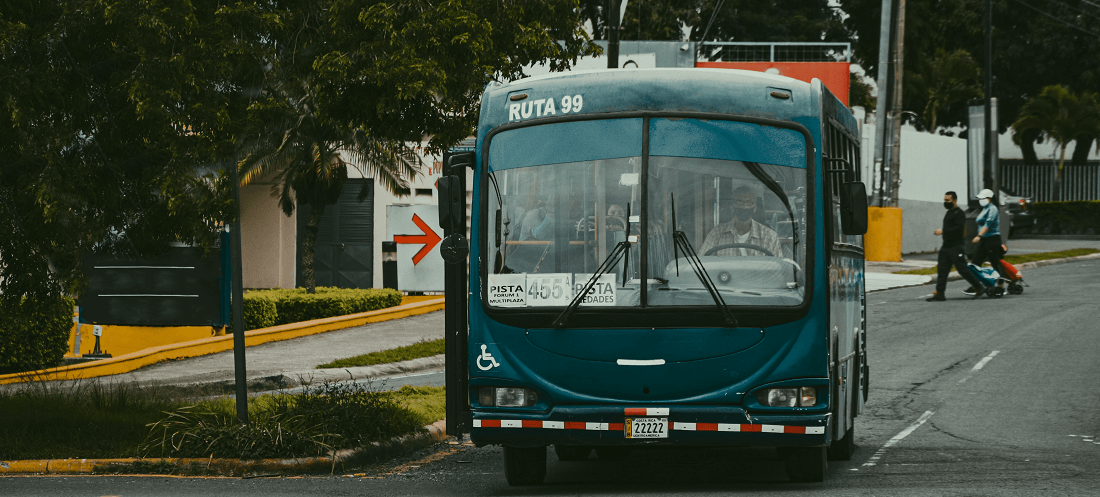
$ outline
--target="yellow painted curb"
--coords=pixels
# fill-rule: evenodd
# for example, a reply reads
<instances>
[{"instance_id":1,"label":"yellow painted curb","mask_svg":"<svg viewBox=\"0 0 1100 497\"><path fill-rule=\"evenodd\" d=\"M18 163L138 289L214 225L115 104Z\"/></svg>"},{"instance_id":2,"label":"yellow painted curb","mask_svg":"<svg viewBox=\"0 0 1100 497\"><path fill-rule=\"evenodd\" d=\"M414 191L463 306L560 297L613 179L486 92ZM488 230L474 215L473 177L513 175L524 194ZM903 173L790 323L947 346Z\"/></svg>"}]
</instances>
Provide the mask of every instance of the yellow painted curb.
<instances>
[{"instance_id":1,"label":"yellow painted curb","mask_svg":"<svg viewBox=\"0 0 1100 497\"><path fill-rule=\"evenodd\" d=\"M0 375L0 385L30 381L75 380L125 373L160 362L212 354L233 349L233 335L224 335L155 347L107 359L28 372ZM246 331L245 336L246 347L265 343L290 339L367 324L403 318L444 309L446 299L438 298L374 311L302 322Z\"/></svg>"},{"instance_id":2,"label":"yellow painted curb","mask_svg":"<svg viewBox=\"0 0 1100 497\"><path fill-rule=\"evenodd\" d=\"M224 474L241 474L261 472L296 472L315 471L328 472L339 462L362 457L364 452L371 452L372 448L376 450L383 445L376 444L360 449L339 451L331 457L248 460L201 458L166 458L58 459L9 461L0 461L0 475L27 474L63 474L118 473L126 474L126 470L133 470L135 465L152 466L165 465L181 469L195 469L218 472ZM390 444L404 444L415 446L415 439L437 442L447 439L445 419L423 427L425 431L395 438Z\"/></svg>"}]
</instances>

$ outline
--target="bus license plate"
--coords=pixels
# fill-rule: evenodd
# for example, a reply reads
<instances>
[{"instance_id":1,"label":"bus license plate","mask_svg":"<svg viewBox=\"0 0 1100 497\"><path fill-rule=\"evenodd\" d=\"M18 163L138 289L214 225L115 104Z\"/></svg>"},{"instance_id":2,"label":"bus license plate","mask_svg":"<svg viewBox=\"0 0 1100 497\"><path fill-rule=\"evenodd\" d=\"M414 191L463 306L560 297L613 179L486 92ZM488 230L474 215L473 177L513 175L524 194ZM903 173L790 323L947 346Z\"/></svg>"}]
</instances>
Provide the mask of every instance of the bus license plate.
<instances>
[{"instance_id":1,"label":"bus license plate","mask_svg":"<svg viewBox=\"0 0 1100 497\"><path fill-rule=\"evenodd\" d=\"M627 418L624 424L625 438L629 439L652 438L668 438L668 418L650 418Z\"/></svg>"}]
</instances>

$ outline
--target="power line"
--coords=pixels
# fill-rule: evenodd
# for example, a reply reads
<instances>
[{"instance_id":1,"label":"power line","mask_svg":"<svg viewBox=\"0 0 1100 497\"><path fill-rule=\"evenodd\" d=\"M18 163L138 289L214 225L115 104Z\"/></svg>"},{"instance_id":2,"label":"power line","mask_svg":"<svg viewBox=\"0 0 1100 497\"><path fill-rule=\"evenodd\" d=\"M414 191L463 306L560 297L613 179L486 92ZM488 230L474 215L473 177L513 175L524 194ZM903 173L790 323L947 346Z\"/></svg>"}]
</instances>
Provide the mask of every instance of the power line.
<instances>
[{"instance_id":1,"label":"power line","mask_svg":"<svg viewBox=\"0 0 1100 497\"><path fill-rule=\"evenodd\" d=\"M1100 34L1096 33L1074 25L1067 22L1051 14L1041 10L1021 0L1014 0L1018 3L1050 18L1060 23L1089 35L1100 38Z\"/></svg>"},{"instance_id":2,"label":"power line","mask_svg":"<svg viewBox=\"0 0 1100 497\"><path fill-rule=\"evenodd\" d=\"M1086 12L1070 5L1061 0L1051 0L1055 3L1063 7L1063 8L1071 10L1079 14L1088 16L1096 19L1100 19L1097 15Z\"/></svg>"}]
</instances>

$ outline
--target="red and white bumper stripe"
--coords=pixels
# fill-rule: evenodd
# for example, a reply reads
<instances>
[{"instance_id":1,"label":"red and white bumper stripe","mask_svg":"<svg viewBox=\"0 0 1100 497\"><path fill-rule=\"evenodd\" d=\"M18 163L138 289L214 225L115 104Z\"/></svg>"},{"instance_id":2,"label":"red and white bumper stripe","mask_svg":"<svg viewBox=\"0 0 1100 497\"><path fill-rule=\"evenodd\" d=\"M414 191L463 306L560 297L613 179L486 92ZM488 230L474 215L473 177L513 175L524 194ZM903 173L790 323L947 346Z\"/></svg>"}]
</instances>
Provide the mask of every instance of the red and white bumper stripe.
<instances>
[{"instance_id":1,"label":"red and white bumper stripe","mask_svg":"<svg viewBox=\"0 0 1100 497\"><path fill-rule=\"evenodd\" d=\"M701 423L669 422L670 430L681 431L741 432L746 433L798 434L817 435L825 434L825 427L819 427L776 425L749 424ZM474 419L473 428L536 428L566 430L610 431L623 431L624 423L567 422L554 421Z\"/></svg>"},{"instance_id":2,"label":"red and white bumper stripe","mask_svg":"<svg viewBox=\"0 0 1100 497\"><path fill-rule=\"evenodd\" d=\"M665 416L669 415L669 408L624 408L624 415L653 416Z\"/></svg>"},{"instance_id":3,"label":"red and white bumper stripe","mask_svg":"<svg viewBox=\"0 0 1100 497\"><path fill-rule=\"evenodd\" d=\"M621 431L625 428L623 423L574 422L526 420L507 420L473 419L473 428L538 428L564 430L612 431L610 430Z\"/></svg>"}]
</instances>

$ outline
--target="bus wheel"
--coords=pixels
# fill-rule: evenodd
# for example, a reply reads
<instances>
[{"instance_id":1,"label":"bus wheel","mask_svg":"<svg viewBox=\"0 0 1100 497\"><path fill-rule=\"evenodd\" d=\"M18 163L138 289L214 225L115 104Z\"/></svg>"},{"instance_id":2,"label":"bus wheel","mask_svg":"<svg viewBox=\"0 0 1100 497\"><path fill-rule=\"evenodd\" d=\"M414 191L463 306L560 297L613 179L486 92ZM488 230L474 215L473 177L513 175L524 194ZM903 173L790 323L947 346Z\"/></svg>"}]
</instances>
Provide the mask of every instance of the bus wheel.
<instances>
[{"instance_id":1,"label":"bus wheel","mask_svg":"<svg viewBox=\"0 0 1100 497\"><path fill-rule=\"evenodd\" d=\"M515 486L526 485L536 485L542 483L546 474L546 447L522 448L505 446L503 449L505 470L505 475L509 485Z\"/></svg>"},{"instance_id":2,"label":"bus wheel","mask_svg":"<svg viewBox=\"0 0 1100 497\"><path fill-rule=\"evenodd\" d=\"M854 436L854 425L847 430L843 438L835 441L828 449L828 456L830 460L851 460L855 451Z\"/></svg>"},{"instance_id":3,"label":"bus wheel","mask_svg":"<svg viewBox=\"0 0 1100 497\"><path fill-rule=\"evenodd\" d=\"M597 447L595 450L599 459L607 461L617 461L626 459L630 453L630 448L626 447Z\"/></svg>"},{"instance_id":4,"label":"bus wheel","mask_svg":"<svg viewBox=\"0 0 1100 497\"><path fill-rule=\"evenodd\" d=\"M823 482L827 465L827 447L801 447L792 449L786 461L786 469L789 479L794 482Z\"/></svg>"},{"instance_id":5,"label":"bus wheel","mask_svg":"<svg viewBox=\"0 0 1100 497\"><path fill-rule=\"evenodd\" d=\"M588 459L592 449L591 447L575 446L565 446L554 444L554 451L559 461L567 462L572 461L583 461Z\"/></svg>"}]
</instances>

